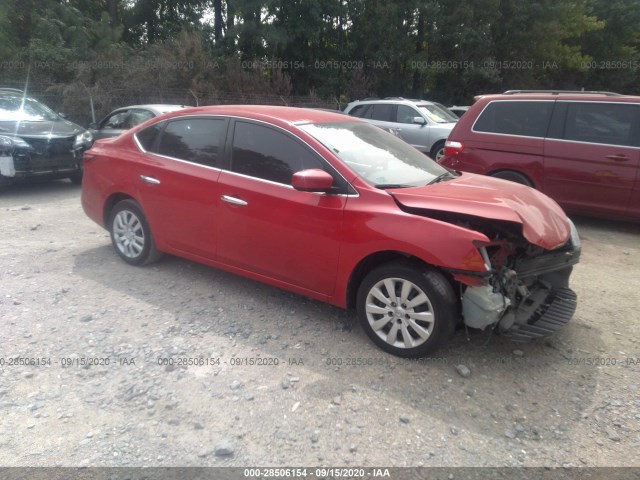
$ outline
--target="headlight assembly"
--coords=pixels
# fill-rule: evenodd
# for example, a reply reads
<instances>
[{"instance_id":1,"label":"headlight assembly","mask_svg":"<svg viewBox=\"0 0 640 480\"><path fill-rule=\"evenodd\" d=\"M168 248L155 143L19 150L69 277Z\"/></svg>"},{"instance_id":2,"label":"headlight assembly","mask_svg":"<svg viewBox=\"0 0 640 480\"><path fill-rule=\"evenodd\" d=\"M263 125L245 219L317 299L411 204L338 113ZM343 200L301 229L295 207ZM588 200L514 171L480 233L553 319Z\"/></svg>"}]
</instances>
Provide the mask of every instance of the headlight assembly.
<instances>
[{"instance_id":1,"label":"headlight assembly","mask_svg":"<svg viewBox=\"0 0 640 480\"><path fill-rule=\"evenodd\" d=\"M89 131L85 131L82 133L77 135L74 142L73 148L86 147L90 147L92 143L93 139L92 135Z\"/></svg>"}]
</instances>

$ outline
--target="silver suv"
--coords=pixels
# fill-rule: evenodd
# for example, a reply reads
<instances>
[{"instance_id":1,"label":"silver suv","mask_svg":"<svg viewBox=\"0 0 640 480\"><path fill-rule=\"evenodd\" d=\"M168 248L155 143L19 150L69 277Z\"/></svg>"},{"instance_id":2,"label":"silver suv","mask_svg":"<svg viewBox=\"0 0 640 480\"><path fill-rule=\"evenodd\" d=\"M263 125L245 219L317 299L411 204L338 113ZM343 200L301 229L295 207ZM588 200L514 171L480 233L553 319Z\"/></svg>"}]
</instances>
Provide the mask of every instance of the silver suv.
<instances>
[{"instance_id":1,"label":"silver suv","mask_svg":"<svg viewBox=\"0 0 640 480\"><path fill-rule=\"evenodd\" d=\"M414 100L397 97L382 99L368 99L355 101L347 105L345 113L362 119L380 127L391 131L417 149L437 160L443 155L446 139L459 118L441 104L423 100Z\"/></svg>"}]
</instances>

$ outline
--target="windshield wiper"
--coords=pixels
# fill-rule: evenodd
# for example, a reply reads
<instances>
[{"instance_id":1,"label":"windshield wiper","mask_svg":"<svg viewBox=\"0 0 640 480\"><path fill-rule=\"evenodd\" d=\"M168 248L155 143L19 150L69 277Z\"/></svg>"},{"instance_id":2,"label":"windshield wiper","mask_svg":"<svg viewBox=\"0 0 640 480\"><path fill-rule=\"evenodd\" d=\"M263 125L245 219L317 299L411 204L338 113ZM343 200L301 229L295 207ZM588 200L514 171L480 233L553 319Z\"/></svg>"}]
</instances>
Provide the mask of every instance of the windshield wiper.
<instances>
[{"instance_id":1,"label":"windshield wiper","mask_svg":"<svg viewBox=\"0 0 640 480\"><path fill-rule=\"evenodd\" d=\"M453 178L455 178L455 176L451 173L447 171L443 173L434 178L433 180L426 184L428 185L426 186L430 185L441 182L441 181L445 179L445 177L450 176Z\"/></svg>"},{"instance_id":2,"label":"windshield wiper","mask_svg":"<svg viewBox=\"0 0 640 480\"><path fill-rule=\"evenodd\" d=\"M403 184L399 184L389 183L387 184L377 184L373 186L376 188L382 189L399 188L410 188L415 187L415 185Z\"/></svg>"}]
</instances>

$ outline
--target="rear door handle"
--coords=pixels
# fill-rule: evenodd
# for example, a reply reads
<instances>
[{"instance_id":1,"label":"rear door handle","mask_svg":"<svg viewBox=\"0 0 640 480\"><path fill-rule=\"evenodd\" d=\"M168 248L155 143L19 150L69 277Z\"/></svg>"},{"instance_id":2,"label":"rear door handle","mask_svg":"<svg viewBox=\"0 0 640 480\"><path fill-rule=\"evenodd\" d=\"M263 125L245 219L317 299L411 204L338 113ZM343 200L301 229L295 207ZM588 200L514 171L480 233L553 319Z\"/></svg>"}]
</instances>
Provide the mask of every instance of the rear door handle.
<instances>
[{"instance_id":1,"label":"rear door handle","mask_svg":"<svg viewBox=\"0 0 640 480\"><path fill-rule=\"evenodd\" d=\"M140 175L140 178L143 182L155 185L159 185L161 183L158 179L151 177L143 175Z\"/></svg>"},{"instance_id":2,"label":"rear door handle","mask_svg":"<svg viewBox=\"0 0 640 480\"><path fill-rule=\"evenodd\" d=\"M223 201L234 205L243 206L247 206L248 202L244 201L244 200L229 196L226 195L222 195L221 198Z\"/></svg>"},{"instance_id":3,"label":"rear door handle","mask_svg":"<svg viewBox=\"0 0 640 480\"><path fill-rule=\"evenodd\" d=\"M607 155L605 158L616 161L620 162L627 161L630 159L628 156L621 154L613 154L611 155Z\"/></svg>"}]
</instances>

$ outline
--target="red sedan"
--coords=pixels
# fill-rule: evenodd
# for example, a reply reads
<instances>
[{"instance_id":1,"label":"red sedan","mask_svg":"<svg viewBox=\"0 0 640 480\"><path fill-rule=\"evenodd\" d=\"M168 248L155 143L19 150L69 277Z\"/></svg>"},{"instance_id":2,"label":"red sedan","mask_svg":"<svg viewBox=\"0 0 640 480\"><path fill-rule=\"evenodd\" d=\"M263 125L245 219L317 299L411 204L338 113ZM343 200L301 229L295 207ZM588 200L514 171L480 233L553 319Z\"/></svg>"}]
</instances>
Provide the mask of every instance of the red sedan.
<instances>
[{"instance_id":1,"label":"red sedan","mask_svg":"<svg viewBox=\"0 0 640 480\"><path fill-rule=\"evenodd\" d=\"M568 285L572 266L579 261L580 243L574 226L555 202L536 190L503 180L450 172L391 134L352 117L317 110L264 106L217 106L181 110L151 120L114 139L100 140L85 154L82 204L87 215L110 232L115 251L130 265L144 265L168 253L220 268L344 308L355 308L365 331L378 346L390 353L406 357L423 356L447 339L461 320L472 328L491 329L519 340L550 335L572 318L577 298Z\"/></svg>"}]
</instances>

